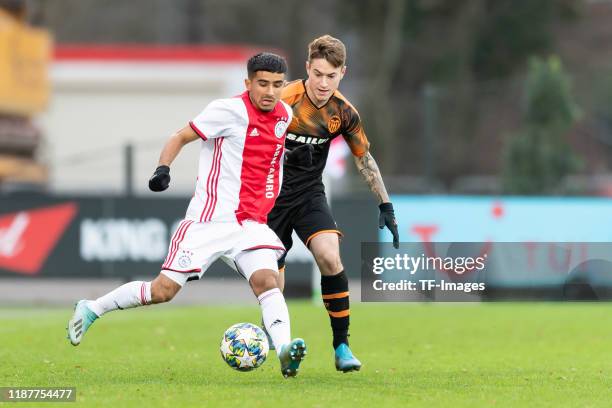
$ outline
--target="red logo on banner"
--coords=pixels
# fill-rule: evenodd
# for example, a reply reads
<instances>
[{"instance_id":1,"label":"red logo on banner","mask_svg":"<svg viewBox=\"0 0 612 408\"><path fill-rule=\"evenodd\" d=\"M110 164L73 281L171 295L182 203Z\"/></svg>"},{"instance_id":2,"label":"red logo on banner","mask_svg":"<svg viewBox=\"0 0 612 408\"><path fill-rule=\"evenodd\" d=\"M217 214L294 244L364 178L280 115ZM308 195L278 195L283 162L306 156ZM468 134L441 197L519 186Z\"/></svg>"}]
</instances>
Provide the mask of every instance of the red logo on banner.
<instances>
[{"instance_id":1,"label":"red logo on banner","mask_svg":"<svg viewBox=\"0 0 612 408\"><path fill-rule=\"evenodd\" d=\"M46 208L30 210L9 214L0 215L0 268L8 269L20 273L30 275L38 274L42 266L68 226L76 214L78 206L74 203L69 203Z\"/></svg>"}]
</instances>

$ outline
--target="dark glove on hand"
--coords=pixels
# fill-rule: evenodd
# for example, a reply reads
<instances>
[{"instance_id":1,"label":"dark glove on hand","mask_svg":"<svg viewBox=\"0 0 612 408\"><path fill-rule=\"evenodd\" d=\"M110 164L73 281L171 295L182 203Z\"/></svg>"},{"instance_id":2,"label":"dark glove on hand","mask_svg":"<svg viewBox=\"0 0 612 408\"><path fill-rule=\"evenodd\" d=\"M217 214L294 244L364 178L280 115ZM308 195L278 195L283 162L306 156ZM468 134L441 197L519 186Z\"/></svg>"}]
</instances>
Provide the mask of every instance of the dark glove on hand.
<instances>
[{"instance_id":1,"label":"dark glove on hand","mask_svg":"<svg viewBox=\"0 0 612 408\"><path fill-rule=\"evenodd\" d=\"M397 227L397 224L392 203L388 202L379 205L380 212L379 219L379 228L382 229L386 226L391 232L393 236L393 244L394 248L399 249L399 235Z\"/></svg>"},{"instance_id":2,"label":"dark glove on hand","mask_svg":"<svg viewBox=\"0 0 612 408\"><path fill-rule=\"evenodd\" d=\"M310 144L304 144L287 152L285 156L286 158L286 162L290 164L308 167L312 166L313 154L314 150L314 146Z\"/></svg>"},{"instance_id":3,"label":"dark glove on hand","mask_svg":"<svg viewBox=\"0 0 612 408\"><path fill-rule=\"evenodd\" d=\"M166 190L168 187L171 179L169 174L170 170L169 166L162 165L157 167L153 175L149 181L149 190L156 192L160 192Z\"/></svg>"}]
</instances>

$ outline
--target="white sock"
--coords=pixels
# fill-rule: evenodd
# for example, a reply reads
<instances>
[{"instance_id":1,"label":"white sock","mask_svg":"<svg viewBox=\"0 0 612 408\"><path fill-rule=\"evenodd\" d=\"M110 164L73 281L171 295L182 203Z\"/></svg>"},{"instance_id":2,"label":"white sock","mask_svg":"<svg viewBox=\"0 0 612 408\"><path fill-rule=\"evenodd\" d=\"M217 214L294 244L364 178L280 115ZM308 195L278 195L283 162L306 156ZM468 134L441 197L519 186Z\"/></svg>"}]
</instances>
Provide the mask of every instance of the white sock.
<instances>
[{"instance_id":1,"label":"white sock","mask_svg":"<svg viewBox=\"0 0 612 408\"><path fill-rule=\"evenodd\" d=\"M274 344L277 353L280 353L282 346L289 344L291 340L290 335L290 322L288 309L283 295L279 288L275 288L267 291L258 296L258 299L261 307L264 324Z\"/></svg>"},{"instance_id":2,"label":"white sock","mask_svg":"<svg viewBox=\"0 0 612 408\"><path fill-rule=\"evenodd\" d=\"M118 309L126 309L146 305L151 303L151 282L136 281L132 281L117 288L105 295L93 301L89 301L87 305L94 313L100 316L110 311Z\"/></svg>"}]
</instances>

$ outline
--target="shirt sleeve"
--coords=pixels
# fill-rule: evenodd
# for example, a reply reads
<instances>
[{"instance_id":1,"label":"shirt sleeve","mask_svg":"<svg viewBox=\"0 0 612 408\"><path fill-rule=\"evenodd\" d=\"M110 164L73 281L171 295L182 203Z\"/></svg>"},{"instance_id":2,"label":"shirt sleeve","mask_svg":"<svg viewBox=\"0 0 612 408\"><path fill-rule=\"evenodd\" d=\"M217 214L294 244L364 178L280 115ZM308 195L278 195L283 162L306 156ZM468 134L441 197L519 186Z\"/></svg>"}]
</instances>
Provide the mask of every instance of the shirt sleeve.
<instances>
[{"instance_id":1,"label":"shirt sleeve","mask_svg":"<svg viewBox=\"0 0 612 408\"><path fill-rule=\"evenodd\" d=\"M350 149L353 155L357 157L361 157L367 153L370 145L362 126L362 124L358 112L353 107L349 106L345 108L344 115L345 116L344 121L345 125L342 134Z\"/></svg>"},{"instance_id":2,"label":"shirt sleeve","mask_svg":"<svg viewBox=\"0 0 612 408\"><path fill-rule=\"evenodd\" d=\"M231 136L231 130L237 120L237 114L228 104L221 100L215 100L206 106L202 112L189 122L190 127L204 140L215 138Z\"/></svg>"}]
</instances>

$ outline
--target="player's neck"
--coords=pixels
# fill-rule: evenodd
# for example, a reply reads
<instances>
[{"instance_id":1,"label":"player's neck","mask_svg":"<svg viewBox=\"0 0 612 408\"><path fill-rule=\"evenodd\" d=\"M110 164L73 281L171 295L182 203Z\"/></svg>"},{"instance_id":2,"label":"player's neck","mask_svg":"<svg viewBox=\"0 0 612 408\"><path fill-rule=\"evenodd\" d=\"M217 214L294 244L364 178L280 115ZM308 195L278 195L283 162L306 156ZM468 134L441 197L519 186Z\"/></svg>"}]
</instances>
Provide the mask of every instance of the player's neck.
<instances>
[{"instance_id":1,"label":"player's neck","mask_svg":"<svg viewBox=\"0 0 612 408\"><path fill-rule=\"evenodd\" d=\"M304 85L308 98L317 109L318 109L322 107L328 103L329 99L331 99L331 96L323 101L320 101L316 99L309 86L308 79L305 80Z\"/></svg>"}]
</instances>

